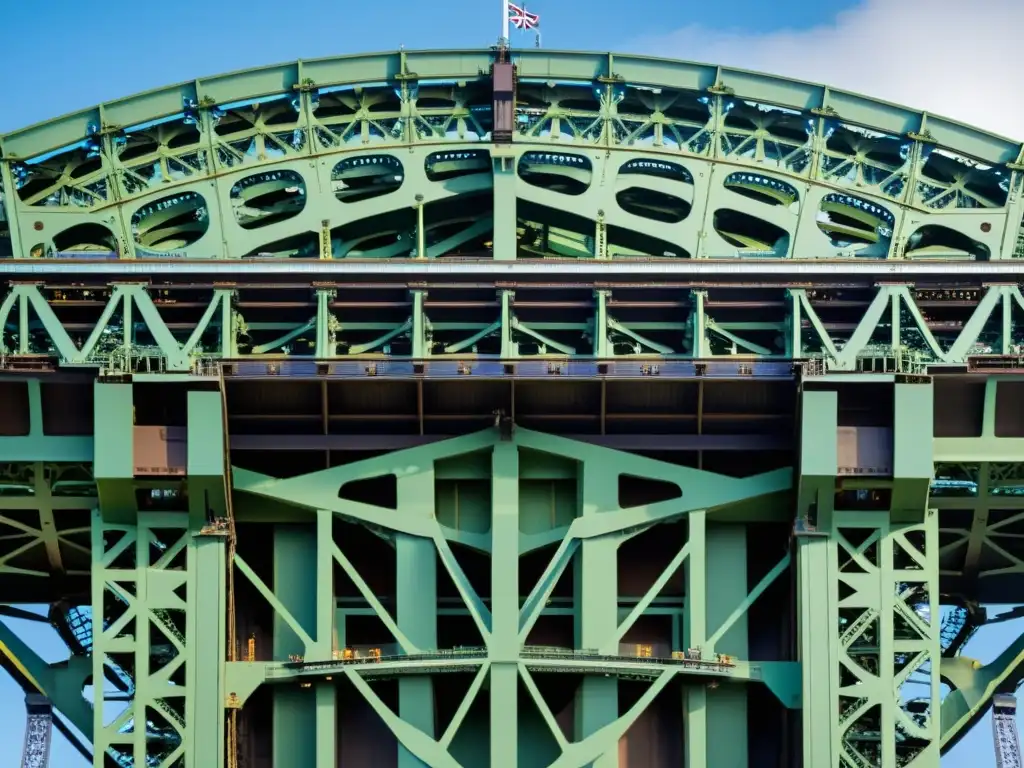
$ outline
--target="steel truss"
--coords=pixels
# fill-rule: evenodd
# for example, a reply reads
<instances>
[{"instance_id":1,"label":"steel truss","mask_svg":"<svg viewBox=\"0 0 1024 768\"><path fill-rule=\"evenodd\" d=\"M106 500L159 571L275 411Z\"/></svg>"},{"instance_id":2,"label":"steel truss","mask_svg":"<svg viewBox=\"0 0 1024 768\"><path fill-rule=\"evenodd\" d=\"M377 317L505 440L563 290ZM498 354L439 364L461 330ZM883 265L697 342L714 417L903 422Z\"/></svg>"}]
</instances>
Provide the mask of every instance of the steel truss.
<instances>
[{"instance_id":1,"label":"steel truss","mask_svg":"<svg viewBox=\"0 0 1024 768\"><path fill-rule=\"evenodd\" d=\"M881 483L866 477L857 487L870 496L883 487L889 498L873 511L856 508L850 495L820 493L837 474L835 445L824 438L838 422L837 391L806 392L802 401L804 430L801 451L801 486L797 505L822 535L800 538L797 556L802 622L801 646L804 663L804 731L804 764L859 768L936 765L947 717L945 701L940 704L938 666L940 654L937 515L925 508L932 467L926 447L913 457L897 452L891 479ZM896 384L895 389L893 436L896 445L917 443L922 429L919 417L931 412L931 392L928 384ZM908 702L900 694L912 676L918 678L917 696Z\"/></svg>"},{"instance_id":2,"label":"steel truss","mask_svg":"<svg viewBox=\"0 0 1024 768\"><path fill-rule=\"evenodd\" d=\"M673 679L685 685L692 760L742 760L743 741L711 738L741 714L729 692L738 684L765 683L785 707L803 707L806 761L834 756L839 767L929 766L985 711L994 692L1022 675L1019 642L991 666L971 667L955 652L979 621L968 597L964 622L951 628L939 621L939 600L972 594L972 579L1024 572L1014 533L1017 516L990 521L974 507L1018 507L1016 463L949 461L954 445L936 437L932 452L922 451L932 421L931 383L895 384L893 478L841 476L825 437L838 418L835 390L844 380L826 376L804 395L797 513L813 520L815 536L799 536L795 559L803 609L800 662L753 662L736 628L751 605L791 566L786 553L753 589L735 584L726 571L738 562L714 548L740 546L716 520L743 500L768 499L792 486L786 468L740 480L502 424L488 430L284 479L235 467L233 509L226 508L221 394L198 391L188 393L187 474L181 479L139 479L131 452L106 450L95 455L92 471L44 462L10 474L11 487L44 486L58 513L100 505L91 520L92 598L84 629L63 609L68 634L82 637L93 666L61 672L37 665L27 668L58 708L95 740L98 767L107 754L120 765L178 765L224 749L220 710L238 713L239 755L254 747L245 707L264 685L281 712L310 710L308 724L274 730L277 759L300 753L330 766L340 743L321 707L333 711L331 678L346 678L382 718L403 749L432 765L447 765L462 720L442 727L417 719L426 705L389 709L368 681L394 679L412 702L425 683L446 672L472 673L475 682L459 710L464 718L487 679L505 728L516 675L536 698L534 676L603 672L584 687L590 732L552 732L557 765L582 766L612 748L595 734L624 732L630 723L601 709L615 678L651 681L653 697ZM616 620L601 616L617 590L601 578L620 547L652 526L685 519L689 533L653 587ZM208 649L226 646L227 562L278 617L251 660L226 662ZM380 601L332 521L373 530L397 548L398 608ZM434 608L434 621L456 609L481 633L476 651L438 647L423 594L441 574L453 582L462 602L458 608ZM95 388L97 445L132 445L134 385L99 383ZM559 506L545 528L512 535L504 527L534 529L515 499L536 481L581 483L580 514ZM520 557L547 546L556 548L540 581L509 620L499 588ZM275 555L297 565L268 578L252 558L244 535L232 557L233 536L210 522L227 519L271 528ZM679 611L676 646L641 652L628 639L632 624L652 610ZM533 621L568 609L585 635L575 649L529 647ZM612 481L621 474L687 489L679 499L622 508ZM340 498L338 488L391 475L397 478L395 509ZM91 729L72 703L76 674L123 682L99 693ZM388 632L366 650L345 641L343 616L373 615ZM488 477L491 501L456 511L443 484ZM480 593L459 562L463 547L488 555L493 573L491 595ZM583 607L561 608L551 592L570 564L583 572ZM64 529L48 549L46 535L28 542L74 566L80 529ZM657 592L680 569L688 575L684 609L663 607ZM890 493L884 507L849 508L850 493ZM356 601L328 589L335 568L356 586ZM116 720L101 722L104 697L133 702ZM896 707L892 697L912 678L926 690ZM7 631L0 639L20 659L34 656ZM39 439L36 451L60 450L57 436ZM974 523L959 531L956 515L969 509ZM940 701L939 678L956 689ZM259 511L267 501L292 511ZM831 500L837 477L847 491ZM699 698L726 697L708 709ZM700 597L714 582L715 602ZM899 452L900 444L917 445L912 455ZM840 656L817 654L831 643ZM693 662L684 652L701 649Z\"/></svg>"},{"instance_id":3,"label":"steel truss","mask_svg":"<svg viewBox=\"0 0 1024 768\"><path fill-rule=\"evenodd\" d=\"M1021 213L1021 145L936 117L829 88L717 67L628 56L516 51L513 101L505 118L492 78L493 51L403 52L282 65L171 86L0 137L0 192L4 197L3 233L16 257L183 258L239 257L404 258L487 253L500 260L541 255L569 258L742 256L999 260L1017 257Z\"/></svg>"},{"instance_id":4,"label":"steel truss","mask_svg":"<svg viewBox=\"0 0 1024 768\"><path fill-rule=\"evenodd\" d=\"M274 608L288 642L275 641L273 653L302 659L302 665L276 662L228 664L227 680L242 706L260 683L280 683L308 673L345 675L386 723L402 746L428 765L455 766L449 750L485 679L490 681L490 764L505 765L519 748L510 720L521 707L516 704L517 679L521 677L549 732L552 766L582 766L611 759L619 738L676 674L696 674L701 662L636 658L635 646L624 649L620 643L674 573L688 563L689 583L687 617L678 644L701 648L704 660L726 651L742 660L742 643L732 631L753 601L789 567L787 553L749 594L744 584L723 603L716 590L715 608L707 598L704 553L707 545L703 509L766 494L788 486L787 470L713 484L711 475L521 429L505 439L497 429L289 479L277 479L235 469L235 491L317 512L318 525L300 538L281 529L276 547L306 554L306 567L279 574L276 590L261 580L240 550L235 565ZM625 619L616 619L617 588L605 578L620 546L650 526L682 516L689 520L689 541L681 541L677 555ZM336 562L398 644L391 656L362 663L331 661L346 644L341 624L335 625L330 573ZM524 522L519 502L525 468L537 459L538 452L580 463L579 470L554 466L531 475L539 481L581 475L583 516L554 522L523 539L518 533ZM584 673L612 668L652 684L633 707L619 717L614 678L584 677L582 731L565 734L532 680L537 673ZM331 531L336 514L353 524L371 526L395 542L398 566L397 613L381 604ZM462 457L465 469L445 473L454 482L477 461L490 461L491 517L488 533L471 533L473 525L456 530L433 490L439 470L452 457ZM573 562L585 571L582 613L577 614L585 653L530 648L529 636L564 571ZM437 652L436 619L425 622L423 605L434 592L435 558L455 586L483 642L483 651ZM428 663L435 668L475 666L477 675L455 717L441 734L421 697L429 695L433 683L416 683ZM690 488L688 500L621 509L607 462L614 458L618 471ZM764 681L787 706L796 706L796 680L791 663L712 662L698 674ZM398 512L365 503L338 501L336 487L390 473L396 461L413 468L397 475ZM325 731L290 730L274 734L277 755L301 753L311 765L333 761L333 719ZM558 546L521 609L515 573L521 556L550 545ZM452 544L487 553L493 573L489 601L469 581ZM400 716L395 714L363 679L384 674L399 675ZM334 686L319 682L302 707L332 706ZM316 621L306 606L288 605L310 590L317 592ZM286 688L280 695L281 706L299 704ZM437 517L426 513L437 505ZM723 701L736 698L723 691Z\"/></svg>"},{"instance_id":5,"label":"steel truss","mask_svg":"<svg viewBox=\"0 0 1024 768\"><path fill-rule=\"evenodd\" d=\"M95 679L115 677L132 681L128 703L113 720L105 714L109 690L96 689L92 730L97 767L103 766L106 754L122 765L169 767L212 764L213 755L224 755L223 696L220 692L221 649L226 647L225 541L195 537L210 514L225 515L224 460L219 394L194 392L189 398L193 445L201 430L210 441L200 454L190 448L189 502L185 513L141 510L139 498L174 500L183 492L178 482L149 482L137 494L131 453L115 455L95 463L96 483L101 504L92 519L92 671ZM110 438L131 425L132 405L130 391L115 385L97 388L97 410L112 419ZM210 422L200 430L197 418Z\"/></svg>"},{"instance_id":6,"label":"steel truss","mask_svg":"<svg viewBox=\"0 0 1024 768\"><path fill-rule=\"evenodd\" d=\"M961 653L976 629L1023 613L987 614L980 603L1014 600L1024 577L1024 419L1024 295L1021 290L1024 147L980 131L842 91L724 68L613 55L517 51L509 93L496 87L493 52L401 52L281 65L159 89L0 137L0 591L6 601L44 601L71 658L48 665L0 621L0 664L25 690L50 702L56 727L91 735L94 768L253 768L262 754L277 768L398 761L399 768L529 764L574 768L656 763L630 730L672 712L677 763L693 768L802 763L805 768L931 768L1024 672L1024 636L985 666ZM28 732L49 739L40 715ZM572 684L572 702L551 693Z\"/></svg>"},{"instance_id":7,"label":"steel truss","mask_svg":"<svg viewBox=\"0 0 1024 768\"><path fill-rule=\"evenodd\" d=\"M971 357L1019 355L1024 349L1024 297L1016 285L932 289L890 284L864 287L781 288L759 287L522 287L438 285L434 286L231 287L151 286L139 283L118 283L109 287L13 285L0 305L4 360L8 366L24 365L35 357L65 366L94 366L113 373L202 373L215 361L250 359L420 361L634 360L647 362L721 358L771 360L822 358L826 370L851 372L888 364L891 372L917 372L928 366L965 365Z\"/></svg>"}]
</instances>

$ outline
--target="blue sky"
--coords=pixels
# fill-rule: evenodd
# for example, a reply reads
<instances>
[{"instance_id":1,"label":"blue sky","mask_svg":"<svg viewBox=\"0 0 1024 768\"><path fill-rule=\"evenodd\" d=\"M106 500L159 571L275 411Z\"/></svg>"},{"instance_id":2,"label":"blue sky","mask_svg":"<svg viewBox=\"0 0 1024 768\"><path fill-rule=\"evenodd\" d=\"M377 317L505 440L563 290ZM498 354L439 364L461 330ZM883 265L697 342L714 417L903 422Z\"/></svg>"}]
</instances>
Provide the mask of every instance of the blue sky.
<instances>
[{"instance_id":1,"label":"blue sky","mask_svg":"<svg viewBox=\"0 0 1024 768\"><path fill-rule=\"evenodd\" d=\"M271 0L248 0L243 4L213 0L178 0L173 4L107 0L100 6L55 0L45 3L5 3L3 26L26 34L6 34L0 57L3 72L18 73L5 81L5 108L0 111L0 131L44 120L84 106L174 82L276 62L354 52L414 48L465 48L490 45L499 37L501 18L500 0L449 0L434 4L405 1L356 3L345 0L309 0L292 6ZM709 28L728 28L745 34L766 27L825 24L838 12L855 4L848 0L734 0L730 3L694 3L677 0L632 0L627 4L601 0L537 0L527 7L541 15L546 48L620 51L633 41L696 23ZM531 35L520 41L532 46Z\"/></svg>"},{"instance_id":2,"label":"blue sky","mask_svg":"<svg viewBox=\"0 0 1024 768\"><path fill-rule=\"evenodd\" d=\"M677 0L534 0L527 7L541 15L545 47L645 53L761 70L823 82L949 116L1011 136L1024 137L1024 107L1016 95L1024 91L1024 68L1006 66L1007 56L1018 48L1017 30L1024 28L1024 3L1014 0L764 0L700 3ZM0 133L104 101L174 82L281 61L396 48L466 48L490 45L500 31L500 0L450 0L437 4L307 0L293 6L272 0L223 1L179 0L173 4L116 0L90 5L63 0L44 3L5 3L0 71L6 73ZM0 672L0 744L20 746L0 748L0 768L18 768L24 721L21 692ZM977 768L994 764L987 720L942 762L950 768ZM967 651L984 662L993 658L1024 628L1017 622L980 631ZM55 634L16 622L11 624L48 659L57 660L60 646ZM81 763L57 736L51 763L57 768L77 768ZM513 45L532 46L532 36L514 37Z\"/></svg>"}]
</instances>

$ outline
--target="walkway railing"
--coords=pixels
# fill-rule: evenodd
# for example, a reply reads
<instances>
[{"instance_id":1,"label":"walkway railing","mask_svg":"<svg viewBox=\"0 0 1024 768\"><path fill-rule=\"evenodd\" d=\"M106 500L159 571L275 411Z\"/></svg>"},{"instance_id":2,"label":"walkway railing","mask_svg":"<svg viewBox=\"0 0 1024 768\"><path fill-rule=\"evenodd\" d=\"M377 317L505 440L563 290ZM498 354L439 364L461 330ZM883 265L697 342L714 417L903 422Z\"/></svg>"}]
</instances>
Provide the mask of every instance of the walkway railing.
<instances>
[{"instance_id":1,"label":"walkway railing","mask_svg":"<svg viewBox=\"0 0 1024 768\"><path fill-rule=\"evenodd\" d=\"M638 661L646 664L682 666L709 671L725 671L736 667L736 658L722 654L705 657L698 648L685 651L673 651L667 645L620 643L615 654L602 653L596 649L571 649L553 646L525 646L519 651L522 661L591 662L621 663ZM435 662L485 659L488 653L486 647L460 647L409 654L403 652L397 643L377 646L352 646L334 651L330 661L306 662L302 656L291 655L286 662L287 667L309 671L336 669L340 665L391 664L398 663L411 665L417 662Z\"/></svg>"}]
</instances>

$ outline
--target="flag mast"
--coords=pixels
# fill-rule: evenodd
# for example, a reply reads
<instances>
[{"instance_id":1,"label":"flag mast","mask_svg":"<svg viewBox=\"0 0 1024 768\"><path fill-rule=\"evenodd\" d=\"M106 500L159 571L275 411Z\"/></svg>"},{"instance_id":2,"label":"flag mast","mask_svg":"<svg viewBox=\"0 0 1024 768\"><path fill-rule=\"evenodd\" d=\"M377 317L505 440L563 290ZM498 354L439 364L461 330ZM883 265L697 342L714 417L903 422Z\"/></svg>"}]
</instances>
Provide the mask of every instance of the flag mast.
<instances>
[{"instance_id":1,"label":"flag mast","mask_svg":"<svg viewBox=\"0 0 1024 768\"><path fill-rule=\"evenodd\" d=\"M535 32L535 47L539 49L541 46L541 32L539 24L539 16L537 16L538 21L534 28ZM524 1L522 8L524 16L528 18L527 13L527 6Z\"/></svg>"},{"instance_id":2,"label":"flag mast","mask_svg":"<svg viewBox=\"0 0 1024 768\"><path fill-rule=\"evenodd\" d=\"M502 35L499 43L500 47L507 48L509 47L510 39L510 17L509 0L502 0Z\"/></svg>"}]
</instances>

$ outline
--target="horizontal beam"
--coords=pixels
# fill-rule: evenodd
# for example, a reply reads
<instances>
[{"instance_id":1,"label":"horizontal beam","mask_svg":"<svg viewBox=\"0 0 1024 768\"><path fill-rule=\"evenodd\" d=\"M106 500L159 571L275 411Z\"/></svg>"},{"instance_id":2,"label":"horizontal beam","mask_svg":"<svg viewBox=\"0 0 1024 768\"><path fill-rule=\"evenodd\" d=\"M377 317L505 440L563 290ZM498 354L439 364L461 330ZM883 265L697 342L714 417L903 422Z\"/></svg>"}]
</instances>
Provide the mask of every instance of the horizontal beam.
<instances>
[{"instance_id":1,"label":"horizontal beam","mask_svg":"<svg viewBox=\"0 0 1024 768\"><path fill-rule=\"evenodd\" d=\"M714 278L729 282L785 285L848 278L872 282L923 281L946 283L963 279L971 281L1019 282L1022 266L1014 261L972 261L810 260L737 258L733 259L626 260L586 261L517 260L512 264L494 260L460 261L398 259L363 261L343 259L333 260L154 260L81 261L77 260L0 260L0 275L19 280L43 279L50 276L98 277L149 281L153 278L209 278L232 276L248 278L325 279L420 280L494 278L526 283L550 280L614 280L639 283L666 278L698 280Z\"/></svg>"},{"instance_id":2,"label":"horizontal beam","mask_svg":"<svg viewBox=\"0 0 1024 768\"><path fill-rule=\"evenodd\" d=\"M694 380L698 379L791 380L797 376L798 363L782 360L757 360L747 356L725 356L684 360L667 360L656 357L591 358L580 356L569 358L478 358L469 354L462 360L438 358L404 359L343 358L297 360L285 358L254 360L239 359L224 362L219 368L225 378L232 380L258 380L262 382L283 382L307 379L370 379L406 380L453 379L463 381L486 379L514 379L555 381L578 380ZM216 377L220 375L217 366L212 366L205 375Z\"/></svg>"},{"instance_id":3,"label":"horizontal beam","mask_svg":"<svg viewBox=\"0 0 1024 768\"><path fill-rule=\"evenodd\" d=\"M768 285L768 277L740 274L734 286L712 287L691 280L689 287L653 278L637 285L610 280L532 282L471 279L456 284L470 292L459 298L453 281L392 281L390 294L376 281L308 281L305 291L283 276L275 298L270 277L255 280L267 290L261 302L235 287L198 287L181 279L174 299L164 287L125 280L98 288L14 283L0 304L0 370L15 376L73 366L101 367L110 375L166 380L166 375L289 380L317 378L462 379L596 379L795 378L794 359L815 361L805 372L886 375L944 368L1011 373L1024 369L1024 329L1015 319L1024 309L1024 296L1016 285L977 273L974 286L960 275L937 282L836 278L812 290ZM547 267L531 262L524 273L529 278ZM296 313L297 320L281 321L282 308ZM658 294L629 288L660 285ZM132 321L131 330L124 329L125 306ZM698 268L712 263L698 260L687 266ZM987 270L1003 270L1003 264L987 264ZM561 285L560 295L545 289Z\"/></svg>"},{"instance_id":4,"label":"horizontal beam","mask_svg":"<svg viewBox=\"0 0 1024 768\"><path fill-rule=\"evenodd\" d=\"M678 451L732 451L785 450L792 447L792 440L784 436L750 434L736 435L645 435L641 434L599 435L574 434L564 436L571 439L618 450ZM343 451L391 451L421 446L447 439L446 435L399 435L361 434L357 435L233 435L230 439L230 448L234 451L299 451L320 450Z\"/></svg>"}]
</instances>

